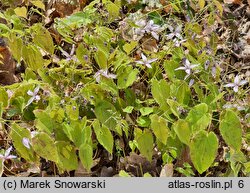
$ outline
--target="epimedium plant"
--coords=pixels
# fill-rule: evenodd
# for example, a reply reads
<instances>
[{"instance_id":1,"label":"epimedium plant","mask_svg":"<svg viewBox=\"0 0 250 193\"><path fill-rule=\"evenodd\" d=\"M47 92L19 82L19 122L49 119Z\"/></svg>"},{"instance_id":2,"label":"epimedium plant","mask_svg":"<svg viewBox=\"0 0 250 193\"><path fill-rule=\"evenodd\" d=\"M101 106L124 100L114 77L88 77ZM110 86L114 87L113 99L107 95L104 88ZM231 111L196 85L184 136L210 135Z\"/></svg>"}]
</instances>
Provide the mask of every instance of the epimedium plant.
<instances>
[{"instance_id":1,"label":"epimedium plant","mask_svg":"<svg viewBox=\"0 0 250 193\"><path fill-rule=\"evenodd\" d=\"M180 14L185 4L173 1L168 6L172 6L173 12L163 16L162 12L167 6L159 0L155 6L149 1L104 1L94 0L82 10L64 18L56 19L53 27L57 30L66 45L70 45L68 50L64 50L63 44L56 44L49 31L40 22L30 26L28 20L29 12L27 7L10 8L0 15L8 23L0 25L1 35L7 39L14 58L19 63L23 62L26 69L21 82L0 88L0 106L1 128L7 132L16 152L16 156L22 158L31 163L39 163L41 158L54 162L60 173L78 169L78 158L89 172L93 166L94 152L102 146L110 155L117 153L114 141L125 138L131 150L139 152L150 161L153 159L155 147L160 154L163 164L172 163L176 159L182 159L182 150L187 147L190 157L190 163L199 174L206 172L212 167L219 164L218 150L223 142L229 148L227 160L231 163L227 175L239 175L240 171L249 176L249 158L244 154L242 140L249 142L247 125L249 125L249 106L244 106L240 110L226 101L226 97L231 95L241 98L247 97L247 88L249 91L249 82L236 76L231 83L222 79L221 74L223 70L218 63L216 55L217 51L218 37L215 32L205 36L200 23L205 22L212 27L216 17L221 17L222 7L218 1L198 1L198 8L191 4L186 11L192 22L183 23L174 13ZM2 173L5 159L14 159L9 149L0 153L0 173ZM45 8L42 1L30 1L41 16ZM189 164L185 163L183 168L176 168L185 175L194 175ZM126 16L121 16L122 5L130 9ZM198 18L205 12L208 18L198 22ZM126 156L126 152L119 156Z\"/></svg>"}]
</instances>

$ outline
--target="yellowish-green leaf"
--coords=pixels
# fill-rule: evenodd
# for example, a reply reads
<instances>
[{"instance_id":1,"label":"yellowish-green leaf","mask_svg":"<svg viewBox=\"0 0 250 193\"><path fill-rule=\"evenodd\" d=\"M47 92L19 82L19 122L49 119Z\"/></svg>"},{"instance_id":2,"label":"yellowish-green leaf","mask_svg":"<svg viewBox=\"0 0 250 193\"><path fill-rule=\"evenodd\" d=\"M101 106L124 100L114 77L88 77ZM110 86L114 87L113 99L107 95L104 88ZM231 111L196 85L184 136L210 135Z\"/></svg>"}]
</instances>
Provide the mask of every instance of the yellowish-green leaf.
<instances>
[{"instance_id":1,"label":"yellowish-green leaf","mask_svg":"<svg viewBox=\"0 0 250 193\"><path fill-rule=\"evenodd\" d=\"M169 99L170 93L170 87L168 83L164 80L163 79L159 81L154 79L152 82L152 91L151 91L153 96L156 101L160 106L163 110L168 110L169 106L167 102L168 97Z\"/></svg>"},{"instance_id":2,"label":"yellowish-green leaf","mask_svg":"<svg viewBox=\"0 0 250 193\"><path fill-rule=\"evenodd\" d=\"M206 131L202 130L200 130L194 137L190 145L190 151L191 159L195 167L200 174L207 170L212 164L213 163L217 153L218 145L218 140L216 136L213 132L207 133Z\"/></svg>"},{"instance_id":3,"label":"yellowish-green leaf","mask_svg":"<svg viewBox=\"0 0 250 193\"><path fill-rule=\"evenodd\" d=\"M167 141L168 136L169 138L169 133L168 122L163 118L155 114L154 114L150 116L151 123L151 127L157 139L165 145L166 145Z\"/></svg>"},{"instance_id":4,"label":"yellowish-green leaf","mask_svg":"<svg viewBox=\"0 0 250 193\"><path fill-rule=\"evenodd\" d=\"M34 29L33 37L34 35L33 39L34 43L49 53L52 54L54 53L54 45L53 40L48 30L45 28L40 24L37 24L32 27L33 31Z\"/></svg>"},{"instance_id":5,"label":"yellowish-green leaf","mask_svg":"<svg viewBox=\"0 0 250 193\"><path fill-rule=\"evenodd\" d=\"M40 156L45 159L53 161L57 163L59 159L56 144L55 146L54 140L47 134L42 132L35 135L35 136L32 140L32 146L35 152Z\"/></svg>"},{"instance_id":6,"label":"yellowish-green leaf","mask_svg":"<svg viewBox=\"0 0 250 193\"><path fill-rule=\"evenodd\" d=\"M16 36L17 35L11 34L9 40L9 46L11 50L11 52L16 60L19 62L21 61L22 53L23 42L21 38Z\"/></svg>"},{"instance_id":7,"label":"yellowish-green leaf","mask_svg":"<svg viewBox=\"0 0 250 193\"><path fill-rule=\"evenodd\" d=\"M30 132L28 129L20 127L20 126L16 124L12 124L11 127L11 131L10 135L14 146L17 152L20 156L28 161L32 162L36 161L36 156L33 149L32 148L28 149L22 142L24 138L31 140L31 137Z\"/></svg>"},{"instance_id":8,"label":"yellowish-green leaf","mask_svg":"<svg viewBox=\"0 0 250 193\"><path fill-rule=\"evenodd\" d=\"M82 144L80 147L79 152L79 156L82 163L85 168L86 168L89 172L93 164L93 149L91 145L87 144Z\"/></svg>"},{"instance_id":9,"label":"yellowish-green leaf","mask_svg":"<svg viewBox=\"0 0 250 193\"><path fill-rule=\"evenodd\" d=\"M18 7L14 9L14 11L17 16L27 18L27 11L26 7Z\"/></svg>"},{"instance_id":10,"label":"yellowish-green leaf","mask_svg":"<svg viewBox=\"0 0 250 193\"><path fill-rule=\"evenodd\" d=\"M78 159L75 151L74 146L72 146L69 142L59 141L60 142L56 142L56 146L58 151L59 161L59 166L64 170L70 171L72 170L76 170L78 166Z\"/></svg>"},{"instance_id":11,"label":"yellowish-green leaf","mask_svg":"<svg viewBox=\"0 0 250 193\"><path fill-rule=\"evenodd\" d=\"M28 67L29 67L33 70L36 71L41 68L43 67L44 63L44 61L42 55L39 50L35 46L29 45L28 46L24 46L22 51L22 55L24 60Z\"/></svg>"},{"instance_id":12,"label":"yellowish-green leaf","mask_svg":"<svg viewBox=\"0 0 250 193\"><path fill-rule=\"evenodd\" d=\"M152 134L149 130L144 130L143 132L138 128L137 127L134 131L135 135L135 139L138 145L138 148L141 154L147 158L150 162L152 160L153 150L154 145L153 144L154 142Z\"/></svg>"},{"instance_id":13,"label":"yellowish-green leaf","mask_svg":"<svg viewBox=\"0 0 250 193\"><path fill-rule=\"evenodd\" d=\"M113 147L114 141L113 136L109 129L105 126L103 125L101 128L100 123L98 120L95 120L93 123L94 133L95 131L95 133L98 141L111 155L113 151Z\"/></svg>"},{"instance_id":14,"label":"yellowish-green leaf","mask_svg":"<svg viewBox=\"0 0 250 193\"><path fill-rule=\"evenodd\" d=\"M221 3L219 1L215 0L213 1L216 7L219 11L219 12L222 17L223 11L223 7Z\"/></svg>"},{"instance_id":15,"label":"yellowish-green leaf","mask_svg":"<svg viewBox=\"0 0 250 193\"><path fill-rule=\"evenodd\" d=\"M206 0L198 0L199 8L202 9L204 8L206 2L204 1Z\"/></svg>"},{"instance_id":16,"label":"yellowish-green leaf","mask_svg":"<svg viewBox=\"0 0 250 193\"><path fill-rule=\"evenodd\" d=\"M45 11L45 6L43 2L38 0L34 1L31 1L32 4L41 9Z\"/></svg>"},{"instance_id":17,"label":"yellowish-green leaf","mask_svg":"<svg viewBox=\"0 0 250 193\"><path fill-rule=\"evenodd\" d=\"M134 48L138 45L138 42L136 41L131 41L130 43L126 43L123 47L124 51L129 55Z\"/></svg>"},{"instance_id":18,"label":"yellowish-green leaf","mask_svg":"<svg viewBox=\"0 0 250 193\"><path fill-rule=\"evenodd\" d=\"M192 132L188 122L185 120L184 120L181 119L176 122L175 122L173 126L174 130L181 142L187 145L189 145L191 137Z\"/></svg>"},{"instance_id":19,"label":"yellowish-green leaf","mask_svg":"<svg viewBox=\"0 0 250 193\"><path fill-rule=\"evenodd\" d=\"M223 138L228 145L237 151L239 151L241 147L242 139L242 133L241 124L239 119L235 112L234 112L231 110L227 110L225 113L220 116L220 127L219 125L220 132Z\"/></svg>"}]
</instances>

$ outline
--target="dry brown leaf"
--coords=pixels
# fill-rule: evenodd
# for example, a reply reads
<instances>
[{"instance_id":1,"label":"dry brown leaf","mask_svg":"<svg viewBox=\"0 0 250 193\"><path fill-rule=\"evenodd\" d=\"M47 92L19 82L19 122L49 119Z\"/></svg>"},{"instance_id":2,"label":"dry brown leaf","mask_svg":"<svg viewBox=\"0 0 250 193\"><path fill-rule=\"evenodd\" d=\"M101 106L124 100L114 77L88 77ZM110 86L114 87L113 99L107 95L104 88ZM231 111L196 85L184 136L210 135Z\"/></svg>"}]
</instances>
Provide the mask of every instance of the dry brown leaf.
<instances>
[{"instance_id":1,"label":"dry brown leaf","mask_svg":"<svg viewBox=\"0 0 250 193\"><path fill-rule=\"evenodd\" d=\"M161 177L172 177L173 175L173 164L168 164L164 165L161 171L160 176Z\"/></svg>"}]
</instances>

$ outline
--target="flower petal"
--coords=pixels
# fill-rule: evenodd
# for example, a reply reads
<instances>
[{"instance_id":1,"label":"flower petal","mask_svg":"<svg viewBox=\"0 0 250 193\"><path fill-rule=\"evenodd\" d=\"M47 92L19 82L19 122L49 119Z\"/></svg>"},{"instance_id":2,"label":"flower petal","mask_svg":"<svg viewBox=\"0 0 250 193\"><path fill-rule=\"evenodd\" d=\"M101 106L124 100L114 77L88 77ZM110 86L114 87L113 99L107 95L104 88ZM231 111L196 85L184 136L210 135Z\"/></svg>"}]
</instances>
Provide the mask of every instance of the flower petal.
<instances>
[{"instance_id":1,"label":"flower petal","mask_svg":"<svg viewBox=\"0 0 250 193\"><path fill-rule=\"evenodd\" d=\"M28 90L27 93L29 96L33 96L35 94L30 90Z\"/></svg>"},{"instance_id":2,"label":"flower petal","mask_svg":"<svg viewBox=\"0 0 250 193\"><path fill-rule=\"evenodd\" d=\"M146 63L146 65L145 63L146 67L151 68L153 67L149 64L151 63Z\"/></svg>"},{"instance_id":3,"label":"flower petal","mask_svg":"<svg viewBox=\"0 0 250 193\"><path fill-rule=\"evenodd\" d=\"M147 61L147 57L142 53L141 52L141 57L144 62Z\"/></svg>"},{"instance_id":4,"label":"flower petal","mask_svg":"<svg viewBox=\"0 0 250 193\"><path fill-rule=\"evenodd\" d=\"M136 63L141 64L145 64L145 62L141 61L135 61Z\"/></svg>"},{"instance_id":5,"label":"flower petal","mask_svg":"<svg viewBox=\"0 0 250 193\"><path fill-rule=\"evenodd\" d=\"M186 70L186 68L182 66L177 68L176 67L175 71L178 70Z\"/></svg>"},{"instance_id":6,"label":"flower petal","mask_svg":"<svg viewBox=\"0 0 250 193\"><path fill-rule=\"evenodd\" d=\"M225 85L223 86L225 87L235 87L236 86L235 83L229 83Z\"/></svg>"},{"instance_id":7,"label":"flower petal","mask_svg":"<svg viewBox=\"0 0 250 193\"><path fill-rule=\"evenodd\" d=\"M157 58L153 59L148 60L148 63L152 63L158 60Z\"/></svg>"},{"instance_id":8,"label":"flower petal","mask_svg":"<svg viewBox=\"0 0 250 193\"><path fill-rule=\"evenodd\" d=\"M14 159L18 157L14 155L10 155L4 158L7 160L10 159Z\"/></svg>"},{"instance_id":9,"label":"flower petal","mask_svg":"<svg viewBox=\"0 0 250 193\"><path fill-rule=\"evenodd\" d=\"M30 105L35 99L35 96L34 96L30 98L26 105L26 107Z\"/></svg>"},{"instance_id":10,"label":"flower petal","mask_svg":"<svg viewBox=\"0 0 250 193\"><path fill-rule=\"evenodd\" d=\"M40 91L38 90L40 89L38 85L34 90L34 95L35 95Z\"/></svg>"},{"instance_id":11,"label":"flower petal","mask_svg":"<svg viewBox=\"0 0 250 193\"><path fill-rule=\"evenodd\" d=\"M22 144L27 148L30 149L30 140L29 139L24 137L22 140Z\"/></svg>"},{"instance_id":12,"label":"flower petal","mask_svg":"<svg viewBox=\"0 0 250 193\"><path fill-rule=\"evenodd\" d=\"M151 35L157 40L159 40L159 35L155 32L151 32Z\"/></svg>"},{"instance_id":13,"label":"flower petal","mask_svg":"<svg viewBox=\"0 0 250 193\"><path fill-rule=\"evenodd\" d=\"M240 82L240 77L237 75L234 80L234 83L238 85Z\"/></svg>"},{"instance_id":14,"label":"flower petal","mask_svg":"<svg viewBox=\"0 0 250 193\"><path fill-rule=\"evenodd\" d=\"M235 85L234 89L233 87L234 92L238 92L238 85Z\"/></svg>"},{"instance_id":15,"label":"flower petal","mask_svg":"<svg viewBox=\"0 0 250 193\"><path fill-rule=\"evenodd\" d=\"M241 86L245 84L249 82L245 80L241 80L239 83L240 87Z\"/></svg>"},{"instance_id":16,"label":"flower petal","mask_svg":"<svg viewBox=\"0 0 250 193\"><path fill-rule=\"evenodd\" d=\"M12 149L12 146L10 146L5 152L5 156L4 154L5 157L9 156L10 153Z\"/></svg>"}]
</instances>

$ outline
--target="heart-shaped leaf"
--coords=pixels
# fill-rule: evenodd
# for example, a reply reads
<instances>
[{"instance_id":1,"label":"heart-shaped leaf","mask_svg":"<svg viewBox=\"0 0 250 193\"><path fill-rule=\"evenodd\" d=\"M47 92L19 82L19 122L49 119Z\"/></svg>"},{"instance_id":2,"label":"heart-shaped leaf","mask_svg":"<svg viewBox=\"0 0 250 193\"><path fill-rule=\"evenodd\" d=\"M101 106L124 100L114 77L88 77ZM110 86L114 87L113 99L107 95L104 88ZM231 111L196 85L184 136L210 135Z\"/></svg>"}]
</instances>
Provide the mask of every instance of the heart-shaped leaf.
<instances>
[{"instance_id":1,"label":"heart-shaped leaf","mask_svg":"<svg viewBox=\"0 0 250 193\"><path fill-rule=\"evenodd\" d=\"M197 105L191 110L186 118L186 119L190 124L192 127L193 132L194 132L198 131L202 129L206 129L206 128L210 123L212 119L211 113L208 112L208 108L207 104L203 103Z\"/></svg>"},{"instance_id":2,"label":"heart-shaped leaf","mask_svg":"<svg viewBox=\"0 0 250 193\"><path fill-rule=\"evenodd\" d=\"M27 148L23 143L23 139L25 138L30 140L31 138L30 132L28 129L20 127L20 126L16 124L12 124L11 127L11 133L10 135L13 141L13 144L16 150L20 156L28 161L35 162L37 157L36 156L33 149L31 148Z\"/></svg>"},{"instance_id":3,"label":"heart-shaped leaf","mask_svg":"<svg viewBox=\"0 0 250 193\"><path fill-rule=\"evenodd\" d=\"M32 139L32 146L35 152L40 156L48 160L55 161L53 162L58 162L58 158L59 160L57 149L53 139L47 134L43 132L39 133Z\"/></svg>"},{"instance_id":4,"label":"heart-shaped leaf","mask_svg":"<svg viewBox=\"0 0 250 193\"><path fill-rule=\"evenodd\" d=\"M163 110L167 110L168 109L168 105L167 100L169 98L170 94L170 87L165 80L159 80L161 81L153 80L152 83L152 94L157 103L158 103Z\"/></svg>"},{"instance_id":5,"label":"heart-shaped leaf","mask_svg":"<svg viewBox=\"0 0 250 193\"><path fill-rule=\"evenodd\" d=\"M218 145L218 140L216 136L213 132L207 133L206 131L202 130L200 130L194 137L190 144L190 147L191 159L195 167L200 174L207 170L211 165L213 163L217 153Z\"/></svg>"},{"instance_id":6,"label":"heart-shaped leaf","mask_svg":"<svg viewBox=\"0 0 250 193\"><path fill-rule=\"evenodd\" d=\"M177 135L181 142L187 145L189 145L191 136L192 132L191 134L191 129L189 123L185 120L180 119L179 121L178 119L178 121L174 123L173 127Z\"/></svg>"},{"instance_id":7,"label":"heart-shaped leaf","mask_svg":"<svg viewBox=\"0 0 250 193\"><path fill-rule=\"evenodd\" d=\"M59 162L59 166L64 170L70 171L72 170L76 170L78 166L78 161L74 147L70 143L62 141L58 141L60 142L56 142L56 146L58 151Z\"/></svg>"},{"instance_id":8,"label":"heart-shaped leaf","mask_svg":"<svg viewBox=\"0 0 250 193\"><path fill-rule=\"evenodd\" d=\"M161 142L166 145L168 136L169 136L169 130L167 121L163 118L155 114L154 114L150 116L151 122L151 127L157 139Z\"/></svg>"},{"instance_id":9,"label":"heart-shaped leaf","mask_svg":"<svg viewBox=\"0 0 250 193\"><path fill-rule=\"evenodd\" d=\"M103 125L101 128L99 121L97 120L96 119L93 123L93 125L94 131L97 137L98 142L111 154L112 154L113 150L113 145L114 141L113 136L110 130L105 126Z\"/></svg>"},{"instance_id":10,"label":"heart-shaped leaf","mask_svg":"<svg viewBox=\"0 0 250 193\"><path fill-rule=\"evenodd\" d=\"M154 142L153 137L150 131L147 130L143 131L139 130L141 129L136 128L134 132L135 132L135 139L138 145L138 149L139 149L141 154L144 156L150 161L152 160L153 148L153 144Z\"/></svg>"},{"instance_id":11,"label":"heart-shaped leaf","mask_svg":"<svg viewBox=\"0 0 250 193\"><path fill-rule=\"evenodd\" d=\"M220 126L219 126L221 134L223 138L228 145L236 150L240 150L242 141L242 133L241 124L239 119L237 115L231 110L227 110L224 115L223 113L220 118Z\"/></svg>"},{"instance_id":12,"label":"heart-shaped leaf","mask_svg":"<svg viewBox=\"0 0 250 193\"><path fill-rule=\"evenodd\" d=\"M85 168L86 168L89 172L93 164L93 149L91 145L89 144L82 144L80 147L79 152L79 156L82 163Z\"/></svg>"}]
</instances>

